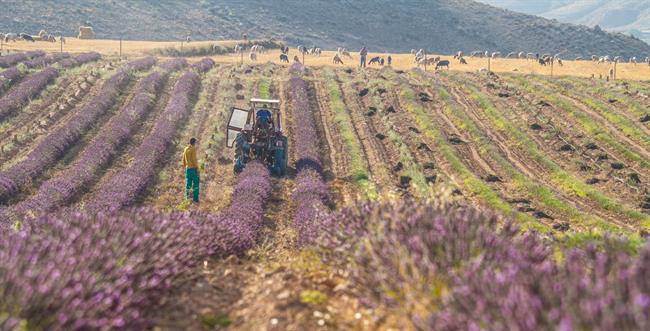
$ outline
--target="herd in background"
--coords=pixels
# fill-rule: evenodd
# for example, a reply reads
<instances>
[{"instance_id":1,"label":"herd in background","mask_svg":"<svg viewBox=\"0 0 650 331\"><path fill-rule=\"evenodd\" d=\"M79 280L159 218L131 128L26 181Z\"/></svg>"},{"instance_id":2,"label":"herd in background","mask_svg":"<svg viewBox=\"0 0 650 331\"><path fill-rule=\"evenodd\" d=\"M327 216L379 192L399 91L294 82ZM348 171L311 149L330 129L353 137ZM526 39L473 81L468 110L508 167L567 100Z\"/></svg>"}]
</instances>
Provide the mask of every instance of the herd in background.
<instances>
[{"instance_id":1,"label":"herd in background","mask_svg":"<svg viewBox=\"0 0 650 331\"><path fill-rule=\"evenodd\" d=\"M564 66L562 53L553 54L543 54L527 52L512 52L508 53L504 56L501 52L478 51L474 51L466 55L463 51L459 51L453 55L453 59L458 61L459 64L464 65L468 64L467 57L472 58L492 58L521 59L532 60L543 66L554 65ZM449 60L444 60L439 56L428 57L423 49L416 50L412 49L410 53L414 56L414 62L417 67L426 66L433 66L437 69L446 68L448 69L451 64ZM635 64L641 62L639 58L635 57L631 57L627 60L621 56L612 57L608 56L599 56L593 55L588 59L599 64L606 63L621 63L625 62ZM338 47L336 52L332 58L332 63L338 65L344 65L345 61L353 59L350 51L343 47ZM314 46L310 48L301 45L297 47L297 52L302 55L311 55L319 57L322 55L322 48ZM387 63L390 67L393 58L388 54L387 58L377 56L369 58L367 65L373 65L383 66ZM256 44L250 47L249 54L250 61L257 61L257 54L266 52L264 46ZM280 47L281 53L279 57L281 62L289 63L289 47L284 45ZM234 48L234 53L242 53L246 50L244 46L238 44ZM650 57L645 57L642 63L647 63L650 67ZM584 57L576 57L574 61L585 61ZM301 62L298 56L293 57L294 62Z\"/></svg>"},{"instance_id":2,"label":"herd in background","mask_svg":"<svg viewBox=\"0 0 650 331\"><path fill-rule=\"evenodd\" d=\"M43 42L51 42L53 43L59 41L65 44L65 38L60 35L58 39L53 35L49 33L45 30L41 30L38 35L34 36L24 33L0 33L0 39L2 39L4 43L23 41L32 42L42 41Z\"/></svg>"},{"instance_id":3,"label":"herd in background","mask_svg":"<svg viewBox=\"0 0 650 331\"><path fill-rule=\"evenodd\" d=\"M471 58L501 58L533 60L544 66L557 64L563 66L562 58L560 53L554 55L525 52L511 52L503 56L501 52L478 51L474 51L466 55ZM66 42L63 36L56 37L45 30L41 30L38 35L34 36L24 33L0 33L0 39L5 43L16 42L21 40L31 42L43 41L44 42ZM423 49L416 50L412 49L410 53L414 56L414 62L418 67L430 65L434 65L436 69L444 67L449 68L450 61L446 60L441 60L440 56L434 57L427 57ZM574 59L576 61L591 61L600 64L622 63L627 62L635 65L641 61L636 56L626 59L621 56L610 57L609 55L603 56L593 55L587 58L579 56ZM351 53L345 48L339 47L332 59L333 64L345 64L343 59L352 59ZM322 53L322 48L314 46L310 48L301 45L297 47L297 52L303 55L312 55L320 57ZM251 61L257 61L258 54L267 52L266 48L262 45L255 44L250 47L248 56ZM281 49L280 62L289 62L289 46L282 46ZM459 51L452 57L462 65L468 64L465 55L463 51ZM368 61L368 65L375 64L381 66L385 65L386 61L383 57L377 56L372 58ZM239 54L245 52L247 47L237 44L234 48L234 52ZM643 63L650 65L650 56L643 58ZM389 54L388 59L388 65L391 65L391 57ZM293 61L300 62L299 58L295 56ZM186 42L190 42L192 37L188 36Z\"/></svg>"}]
</instances>

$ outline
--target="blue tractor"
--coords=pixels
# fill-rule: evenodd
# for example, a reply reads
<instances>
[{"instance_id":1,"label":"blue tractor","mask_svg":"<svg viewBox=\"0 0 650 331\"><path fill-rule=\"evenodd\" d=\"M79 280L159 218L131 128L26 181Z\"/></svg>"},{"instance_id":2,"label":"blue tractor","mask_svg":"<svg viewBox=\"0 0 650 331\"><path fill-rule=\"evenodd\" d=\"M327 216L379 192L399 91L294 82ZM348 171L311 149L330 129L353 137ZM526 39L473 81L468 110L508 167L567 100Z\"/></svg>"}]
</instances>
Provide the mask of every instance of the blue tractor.
<instances>
[{"instance_id":1,"label":"blue tractor","mask_svg":"<svg viewBox=\"0 0 650 331\"><path fill-rule=\"evenodd\" d=\"M235 173L240 173L251 160L258 160L267 165L272 174L276 176L285 176L287 170L288 138L282 133L280 106L280 100L252 98L250 102L250 109L244 109L235 107L231 109L227 130L227 146L235 149L234 169Z\"/></svg>"}]
</instances>

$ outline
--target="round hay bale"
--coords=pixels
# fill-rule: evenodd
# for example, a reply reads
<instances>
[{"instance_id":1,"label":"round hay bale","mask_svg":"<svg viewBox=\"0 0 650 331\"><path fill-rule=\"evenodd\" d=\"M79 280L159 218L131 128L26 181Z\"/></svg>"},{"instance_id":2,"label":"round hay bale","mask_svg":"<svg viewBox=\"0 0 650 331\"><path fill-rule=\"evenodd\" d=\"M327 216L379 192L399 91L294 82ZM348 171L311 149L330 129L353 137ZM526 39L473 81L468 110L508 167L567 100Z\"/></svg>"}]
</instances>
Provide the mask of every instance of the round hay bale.
<instances>
[{"instance_id":1,"label":"round hay bale","mask_svg":"<svg viewBox=\"0 0 650 331\"><path fill-rule=\"evenodd\" d=\"M80 26L79 29L79 33L78 38L81 39L95 39L96 36L94 31L92 27L84 26Z\"/></svg>"}]
</instances>

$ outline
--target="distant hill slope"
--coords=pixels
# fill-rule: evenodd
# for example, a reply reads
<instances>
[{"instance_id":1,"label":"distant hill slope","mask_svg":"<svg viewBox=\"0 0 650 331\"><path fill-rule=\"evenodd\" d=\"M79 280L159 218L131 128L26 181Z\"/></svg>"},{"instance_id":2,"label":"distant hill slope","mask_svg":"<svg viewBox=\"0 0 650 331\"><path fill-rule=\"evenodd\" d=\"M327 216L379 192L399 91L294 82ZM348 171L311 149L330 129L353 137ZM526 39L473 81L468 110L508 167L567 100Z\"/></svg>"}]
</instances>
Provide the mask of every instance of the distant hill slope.
<instances>
[{"instance_id":1,"label":"distant hill slope","mask_svg":"<svg viewBox=\"0 0 650 331\"><path fill-rule=\"evenodd\" d=\"M549 53L565 51L567 57L596 54L631 56L649 56L650 45L631 37L558 22L496 8L469 0L268 0L210 0L192 1L150 0L136 1L114 0L68 0L44 1L4 0L0 13L0 31L10 31L35 33L42 28L52 31L61 30L68 35L75 34L78 26L89 20L100 38L117 38L153 40L170 40L183 38L190 33L196 39L238 39L246 31L250 37L273 37L285 40L292 44L317 45L328 48L345 46L355 49L366 43L372 50L397 52L423 47L438 53L452 53L456 51L488 50L505 52L518 51Z\"/></svg>"},{"instance_id":2,"label":"distant hill slope","mask_svg":"<svg viewBox=\"0 0 650 331\"><path fill-rule=\"evenodd\" d=\"M650 43L650 1L646 0L583 0L579 1L573 0L536 1L526 0L477 0L484 3L511 10L540 16L551 19L556 19L563 22L578 24L584 24L592 27L598 25L605 30L630 33Z\"/></svg>"}]
</instances>

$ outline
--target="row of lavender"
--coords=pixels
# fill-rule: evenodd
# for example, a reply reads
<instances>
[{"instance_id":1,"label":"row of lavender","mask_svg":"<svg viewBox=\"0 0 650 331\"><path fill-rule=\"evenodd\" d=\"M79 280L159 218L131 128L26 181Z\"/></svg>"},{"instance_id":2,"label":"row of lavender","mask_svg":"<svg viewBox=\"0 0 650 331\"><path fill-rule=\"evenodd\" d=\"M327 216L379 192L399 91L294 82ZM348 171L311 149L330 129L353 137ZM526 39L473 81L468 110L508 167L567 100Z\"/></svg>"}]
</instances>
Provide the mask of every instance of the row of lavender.
<instances>
[{"instance_id":1,"label":"row of lavender","mask_svg":"<svg viewBox=\"0 0 650 331\"><path fill-rule=\"evenodd\" d=\"M104 83L98 95L82 106L68 122L47 135L27 156L23 161L19 162L0 174L0 202L8 200L11 196L19 192L31 179L41 174L45 169L53 164L73 146L91 127L104 114L116 104L119 96L133 78L129 72L147 70L155 64L155 58L150 57L129 62L123 69L119 71Z\"/></svg>"},{"instance_id":2,"label":"row of lavender","mask_svg":"<svg viewBox=\"0 0 650 331\"><path fill-rule=\"evenodd\" d=\"M29 51L31 52L16 53L0 57L0 68L8 68L22 62L32 59L45 56L45 52L41 51Z\"/></svg>"},{"instance_id":3,"label":"row of lavender","mask_svg":"<svg viewBox=\"0 0 650 331\"><path fill-rule=\"evenodd\" d=\"M220 217L202 213L177 213L169 215L145 209L120 212L116 209L89 214L67 212L54 216L47 216L26 224L21 230L0 238L0 296L4 299L0 304L0 329L9 329L26 324L35 329L72 330L97 329L141 329L150 327L146 317L149 309L154 309L159 300L169 294L178 280L185 277L208 256L223 256L243 253L254 245L263 220L264 207L272 189L269 172L262 163L252 162L241 174L233 192L233 203ZM181 77L174 91L189 96L194 88L195 75L188 73ZM185 99L172 96L166 111L170 116L173 108L180 114L187 105ZM166 129L152 130L151 136L165 140Z\"/></svg>"},{"instance_id":4,"label":"row of lavender","mask_svg":"<svg viewBox=\"0 0 650 331\"><path fill-rule=\"evenodd\" d=\"M594 245L581 249L559 249L535 233L522 233L510 222L502 220L488 212L467 207L413 202L401 202L389 204L368 204L330 215L321 225L320 244L327 248L331 260L349 266L356 283L363 289L369 302L382 303L407 313L418 330L648 330L650 326L650 259L650 242L637 254L631 254L622 249L625 245L613 238L598 250ZM342 260L341 256L350 256L352 251L353 262Z\"/></svg>"},{"instance_id":5,"label":"row of lavender","mask_svg":"<svg viewBox=\"0 0 650 331\"><path fill-rule=\"evenodd\" d=\"M59 73L57 69L53 67L48 67L40 71L26 76L23 81L13 88L5 95L0 98L0 120L19 110L24 105L32 98L41 93L45 87L55 80ZM46 65L61 61L61 67L67 68L98 60L101 56L97 53L85 53L71 59L68 53L60 53L37 58L26 63L28 67L43 67ZM14 67L7 70L7 73L3 72L0 77L4 77L5 82L0 82L2 86L2 90L8 89L9 85L17 82L22 74L19 68Z\"/></svg>"},{"instance_id":6,"label":"row of lavender","mask_svg":"<svg viewBox=\"0 0 650 331\"><path fill-rule=\"evenodd\" d=\"M322 165L320 158L320 150L314 115L310 110L307 82L301 78L305 68L297 62L289 69L292 76L289 82L289 89L292 106L293 122L292 128L295 139L295 149L297 157L296 166L297 173L296 178L296 187L291 199L297 204L294 216L294 225L298 233L298 245L302 246L311 242L317 237L318 219L328 213L328 209L325 205L329 199L328 188L324 181Z\"/></svg>"},{"instance_id":7,"label":"row of lavender","mask_svg":"<svg viewBox=\"0 0 650 331\"><path fill-rule=\"evenodd\" d=\"M129 166L118 172L103 185L98 188L95 198L87 203L84 207L86 211L94 213L109 209L119 209L134 202L140 192L144 190L154 178L160 163L165 157L167 151L172 142L178 127L191 111L192 102L198 92L200 84L200 76L194 71L188 71L181 76L174 87L167 105L148 135L133 153L133 159Z\"/></svg>"},{"instance_id":8,"label":"row of lavender","mask_svg":"<svg viewBox=\"0 0 650 331\"><path fill-rule=\"evenodd\" d=\"M155 72L150 74L139 82L136 86L132 98L101 130L89 145L83 150L72 164L58 175L44 182L40 187L36 194L16 205L0 211L0 222L9 222L11 218L23 218L27 213L36 214L50 211L67 203L95 178L95 177L116 154L121 146L125 143L139 125L143 117L152 109L161 86L169 73L174 70L179 70L187 64L182 58L181 61L173 60L161 64L160 68L168 68L163 73Z\"/></svg>"}]
</instances>

